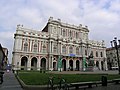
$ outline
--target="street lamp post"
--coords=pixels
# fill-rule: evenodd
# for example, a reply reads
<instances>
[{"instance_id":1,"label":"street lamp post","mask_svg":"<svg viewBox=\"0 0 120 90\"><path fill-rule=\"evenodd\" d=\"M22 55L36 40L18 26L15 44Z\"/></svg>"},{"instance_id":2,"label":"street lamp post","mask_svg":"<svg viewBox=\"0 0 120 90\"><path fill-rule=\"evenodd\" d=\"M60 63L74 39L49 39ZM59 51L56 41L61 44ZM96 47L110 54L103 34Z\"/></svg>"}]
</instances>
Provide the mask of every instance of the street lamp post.
<instances>
[{"instance_id":1,"label":"street lamp post","mask_svg":"<svg viewBox=\"0 0 120 90\"><path fill-rule=\"evenodd\" d=\"M118 40L119 43L119 45L117 44L117 37L115 37L113 41L111 41L111 45L113 47L113 44L114 44L114 46L116 50L116 54L117 54L117 61L118 61L118 72L120 74L120 62L119 62L119 53L118 53L118 48L120 47L120 40ZM114 43L112 44L112 43Z\"/></svg>"}]
</instances>

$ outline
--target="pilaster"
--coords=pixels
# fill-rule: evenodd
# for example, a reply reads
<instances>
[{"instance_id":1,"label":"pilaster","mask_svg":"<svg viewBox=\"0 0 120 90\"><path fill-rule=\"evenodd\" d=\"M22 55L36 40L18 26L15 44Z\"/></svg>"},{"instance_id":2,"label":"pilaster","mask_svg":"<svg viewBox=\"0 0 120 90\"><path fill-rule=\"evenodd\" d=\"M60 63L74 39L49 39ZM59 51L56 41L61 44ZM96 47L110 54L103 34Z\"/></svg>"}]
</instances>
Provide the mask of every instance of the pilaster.
<instances>
[{"instance_id":1,"label":"pilaster","mask_svg":"<svg viewBox=\"0 0 120 90\"><path fill-rule=\"evenodd\" d=\"M49 70L51 70L52 72L53 68L53 56L50 55L49 60Z\"/></svg>"},{"instance_id":2,"label":"pilaster","mask_svg":"<svg viewBox=\"0 0 120 90\"><path fill-rule=\"evenodd\" d=\"M40 68L40 58L38 58L37 63L37 70L40 70L41 66Z\"/></svg>"},{"instance_id":3,"label":"pilaster","mask_svg":"<svg viewBox=\"0 0 120 90\"><path fill-rule=\"evenodd\" d=\"M80 69L82 72L82 60L80 60Z\"/></svg>"},{"instance_id":4,"label":"pilaster","mask_svg":"<svg viewBox=\"0 0 120 90\"><path fill-rule=\"evenodd\" d=\"M68 70L69 66L69 60L66 60L66 70Z\"/></svg>"},{"instance_id":5,"label":"pilaster","mask_svg":"<svg viewBox=\"0 0 120 90\"><path fill-rule=\"evenodd\" d=\"M27 66L27 70L31 70L31 58L29 56Z\"/></svg>"},{"instance_id":6,"label":"pilaster","mask_svg":"<svg viewBox=\"0 0 120 90\"><path fill-rule=\"evenodd\" d=\"M73 70L77 69L76 68L76 60L73 60Z\"/></svg>"},{"instance_id":7,"label":"pilaster","mask_svg":"<svg viewBox=\"0 0 120 90\"><path fill-rule=\"evenodd\" d=\"M107 60L106 59L104 63L105 65L105 70L108 70L107 64Z\"/></svg>"},{"instance_id":8,"label":"pilaster","mask_svg":"<svg viewBox=\"0 0 120 90\"><path fill-rule=\"evenodd\" d=\"M101 70L102 69L101 65L101 61L99 61L99 69Z\"/></svg>"}]
</instances>

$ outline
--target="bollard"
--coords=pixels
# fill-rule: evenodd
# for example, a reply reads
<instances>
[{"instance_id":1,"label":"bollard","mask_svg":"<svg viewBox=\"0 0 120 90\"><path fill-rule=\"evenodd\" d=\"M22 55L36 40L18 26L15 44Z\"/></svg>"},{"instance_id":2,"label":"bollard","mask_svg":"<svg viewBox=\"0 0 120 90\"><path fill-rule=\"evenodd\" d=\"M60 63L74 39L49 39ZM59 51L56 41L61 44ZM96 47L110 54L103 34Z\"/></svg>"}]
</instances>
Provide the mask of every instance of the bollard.
<instances>
[{"instance_id":1,"label":"bollard","mask_svg":"<svg viewBox=\"0 0 120 90\"><path fill-rule=\"evenodd\" d=\"M40 68L40 73L42 73L41 69Z\"/></svg>"},{"instance_id":2,"label":"bollard","mask_svg":"<svg viewBox=\"0 0 120 90\"><path fill-rule=\"evenodd\" d=\"M107 86L107 77L106 76L102 76L101 78L102 84L102 86Z\"/></svg>"}]
</instances>

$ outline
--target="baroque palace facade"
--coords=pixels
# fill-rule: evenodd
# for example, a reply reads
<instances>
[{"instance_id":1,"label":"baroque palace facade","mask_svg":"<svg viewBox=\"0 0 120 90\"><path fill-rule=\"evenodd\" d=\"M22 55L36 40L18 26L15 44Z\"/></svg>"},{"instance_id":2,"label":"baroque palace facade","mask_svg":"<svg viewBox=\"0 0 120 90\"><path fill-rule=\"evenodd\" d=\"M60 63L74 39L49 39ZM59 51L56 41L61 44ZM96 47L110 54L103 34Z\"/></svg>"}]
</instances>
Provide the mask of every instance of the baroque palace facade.
<instances>
[{"instance_id":1,"label":"baroque palace facade","mask_svg":"<svg viewBox=\"0 0 120 90\"><path fill-rule=\"evenodd\" d=\"M107 70L106 51L106 49L104 41L99 41L89 40L88 35L89 31L87 26L84 26L84 28L81 24L78 26L72 25L65 23L63 23L60 19L54 20L53 17L50 17L47 24L46 25L42 31L38 31L30 29L23 27L23 25L17 25L17 29L15 34L14 35L14 39L13 58L12 63L14 71L15 70L39 70L43 69L48 70L60 70L64 71L71 70L79 70L77 71L86 70L88 66L89 67L90 64L97 67L100 70Z\"/></svg>"}]
</instances>

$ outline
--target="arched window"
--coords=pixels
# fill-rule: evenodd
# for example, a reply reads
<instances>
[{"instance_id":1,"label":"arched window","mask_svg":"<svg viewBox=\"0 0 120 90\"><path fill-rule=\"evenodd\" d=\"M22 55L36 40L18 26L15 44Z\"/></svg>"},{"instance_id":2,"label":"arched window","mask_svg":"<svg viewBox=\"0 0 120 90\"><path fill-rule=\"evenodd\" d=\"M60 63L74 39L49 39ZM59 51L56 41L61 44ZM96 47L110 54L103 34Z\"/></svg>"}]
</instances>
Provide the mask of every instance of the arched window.
<instances>
[{"instance_id":1,"label":"arched window","mask_svg":"<svg viewBox=\"0 0 120 90\"><path fill-rule=\"evenodd\" d=\"M46 53L46 46L44 44L43 49L43 53Z\"/></svg>"},{"instance_id":2,"label":"arched window","mask_svg":"<svg viewBox=\"0 0 120 90\"><path fill-rule=\"evenodd\" d=\"M72 54L73 52L73 47L71 45L69 48L69 53Z\"/></svg>"},{"instance_id":3,"label":"arched window","mask_svg":"<svg viewBox=\"0 0 120 90\"><path fill-rule=\"evenodd\" d=\"M24 51L28 51L28 44L26 42L24 45Z\"/></svg>"},{"instance_id":4,"label":"arched window","mask_svg":"<svg viewBox=\"0 0 120 90\"><path fill-rule=\"evenodd\" d=\"M98 57L98 52L96 50L96 57Z\"/></svg>"},{"instance_id":5,"label":"arched window","mask_svg":"<svg viewBox=\"0 0 120 90\"><path fill-rule=\"evenodd\" d=\"M66 46L63 46L62 49L62 53L65 54L66 54Z\"/></svg>"},{"instance_id":6,"label":"arched window","mask_svg":"<svg viewBox=\"0 0 120 90\"><path fill-rule=\"evenodd\" d=\"M54 53L56 53L57 52L57 48L55 44L53 48Z\"/></svg>"},{"instance_id":7,"label":"arched window","mask_svg":"<svg viewBox=\"0 0 120 90\"><path fill-rule=\"evenodd\" d=\"M33 47L34 52L37 52L37 44L34 44L34 49Z\"/></svg>"},{"instance_id":8,"label":"arched window","mask_svg":"<svg viewBox=\"0 0 120 90\"><path fill-rule=\"evenodd\" d=\"M87 50L85 50L85 54L87 57Z\"/></svg>"},{"instance_id":9,"label":"arched window","mask_svg":"<svg viewBox=\"0 0 120 90\"><path fill-rule=\"evenodd\" d=\"M77 47L76 50L76 55L79 55L79 47Z\"/></svg>"},{"instance_id":10,"label":"arched window","mask_svg":"<svg viewBox=\"0 0 120 90\"><path fill-rule=\"evenodd\" d=\"M62 27L61 29L61 36L62 34Z\"/></svg>"},{"instance_id":11,"label":"arched window","mask_svg":"<svg viewBox=\"0 0 120 90\"><path fill-rule=\"evenodd\" d=\"M78 33L76 31L76 39L78 39Z\"/></svg>"},{"instance_id":12,"label":"arched window","mask_svg":"<svg viewBox=\"0 0 120 90\"><path fill-rule=\"evenodd\" d=\"M71 30L69 35L71 36L69 37L72 37L72 33Z\"/></svg>"},{"instance_id":13,"label":"arched window","mask_svg":"<svg viewBox=\"0 0 120 90\"><path fill-rule=\"evenodd\" d=\"M103 57L103 53L101 51L101 57Z\"/></svg>"},{"instance_id":14,"label":"arched window","mask_svg":"<svg viewBox=\"0 0 120 90\"><path fill-rule=\"evenodd\" d=\"M63 35L65 38L66 34L65 36L66 33L64 28L63 31Z\"/></svg>"},{"instance_id":15,"label":"arched window","mask_svg":"<svg viewBox=\"0 0 120 90\"><path fill-rule=\"evenodd\" d=\"M93 56L93 52L92 50L90 55Z\"/></svg>"}]
</instances>

